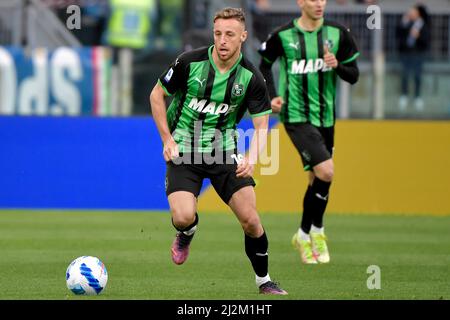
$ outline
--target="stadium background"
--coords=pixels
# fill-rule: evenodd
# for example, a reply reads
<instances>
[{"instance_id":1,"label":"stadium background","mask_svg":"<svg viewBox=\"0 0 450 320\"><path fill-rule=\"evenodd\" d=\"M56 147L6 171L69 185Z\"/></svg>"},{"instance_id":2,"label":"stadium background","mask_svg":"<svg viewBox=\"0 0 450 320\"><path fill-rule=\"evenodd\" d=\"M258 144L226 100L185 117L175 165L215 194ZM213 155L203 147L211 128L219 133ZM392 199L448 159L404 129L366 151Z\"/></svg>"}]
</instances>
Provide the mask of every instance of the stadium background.
<instances>
[{"instance_id":1,"label":"stadium background","mask_svg":"<svg viewBox=\"0 0 450 320\"><path fill-rule=\"evenodd\" d=\"M145 47L137 49L110 45L107 39L108 19L113 1L1 0L0 5L0 191L0 222L6 230L10 213L36 212L65 210L140 211L167 211L168 207L164 192L164 164L161 154L162 146L148 106L148 95L156 80L166 66L182 51L211 43L211 19L213 12L226 5L244 7L248 13L250 38L243 51L257 64L256 48L270 29L299 14L295 1L269 1L269 7L258 8L256 1L151 1L149 12L150 29ZM450 103L448 97L450 82L450 6L447 0L425 1L432 19L431 45L423 76L423 94L425 109L420 112L411 107L403 113L397 106L400 89L400 64L396 44L395 27L402 14L416 1L378 1L382 15L382 30L368 30L366 23L370 15L366 12L369 2L329 0L327 15L349 26L354 33L362 54L359 60L361 75L359 82L351 87L341 82L338 93L338 114L335 157L336 173L327 214L334 220L336 214L389 215L409 215L412 222L416 216L450 216L450 200L448 188L450 178ZM277 214L297 223L302 194L306 187L306 179L297 156L275 114L271 115L271 128L280 134L279 174L262 177L256 169L258 209L269 220ZM199 200L199 213L230 212L206 182ZM81 29L68 30L67 25L67 7L73 4L81 7ZM449 220L435 220L437 225L448 231ZM240 127L251 128L251 120L245 117ZM449 250L440 252L448 263ZM381 220L388 224L395 220Z\"/></svg>"}]
</instances>

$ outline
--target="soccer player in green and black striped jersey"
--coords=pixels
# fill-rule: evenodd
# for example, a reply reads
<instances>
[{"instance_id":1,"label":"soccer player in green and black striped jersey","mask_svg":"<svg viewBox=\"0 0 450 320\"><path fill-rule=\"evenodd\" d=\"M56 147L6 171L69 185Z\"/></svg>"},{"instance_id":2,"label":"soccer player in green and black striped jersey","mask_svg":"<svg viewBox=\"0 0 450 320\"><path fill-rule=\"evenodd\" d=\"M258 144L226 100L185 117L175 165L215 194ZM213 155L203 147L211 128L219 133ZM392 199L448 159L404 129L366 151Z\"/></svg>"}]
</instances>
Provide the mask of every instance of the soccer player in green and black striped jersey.
<instances>
[{"instance_id":1,"label":"soccer player in green and black striped jersey","mask_svg":"<svg viewBox=\"0 0 450 320\"><path fill-rule=\"evenodd\" d=\"M267 82L271 99L272 110L279 113L287 133L300 154L305 170L309 171L309 183L303 202L303 213L300 227L291 242L300 251L302 262L309 264L327 263L330 259L323 226L323 218L328 200L329 189L333 178L334 167L332 156L334 141L336 81L338 77L352 84L358 80L359 74L356 60L359 53L349 30L341 25L323 18L326 0L296 0L301 10L301 16L278 28L270 34L259 50L262 57L260 68ZM271 69L272 65L278 58L280 63L279 86L276 92Z\"/></svg>"},{"instance_id":2,"label":"soccer player in green and black striped jersey","mask_svg":"<svg viewBox=\"0 0 450 320\"><path fill-rule=\"evenodd\" d=\"M241 47L247 36L245 29L245 17L242 9L226 8L216 14L214 20L214 45L181 54L171 66L162 75L152 91L150 98L152 113L164 145L163 153L167 164L166 179L166 191L172 214L172 222L178 233L172 245L172 260L177 264L183 264L188 257L190 243L196 230L198 221L197 209L197 200L204 178L209 178L214 188L221 198L233 211L242 225L245 239L245 250L255 272L257 285L261 294L288 294L271 281L268 271L268 241L256 209L255 184L252 176L257 156L267 141L268 119L271 108L268 92L262 74L241 54ZM248 109L252 118L255 130L250 147L248 158L238 155L235 134L236 125ZM169 95L175 96L167 111L164 98Z\"/></svg>"}]
</instances>

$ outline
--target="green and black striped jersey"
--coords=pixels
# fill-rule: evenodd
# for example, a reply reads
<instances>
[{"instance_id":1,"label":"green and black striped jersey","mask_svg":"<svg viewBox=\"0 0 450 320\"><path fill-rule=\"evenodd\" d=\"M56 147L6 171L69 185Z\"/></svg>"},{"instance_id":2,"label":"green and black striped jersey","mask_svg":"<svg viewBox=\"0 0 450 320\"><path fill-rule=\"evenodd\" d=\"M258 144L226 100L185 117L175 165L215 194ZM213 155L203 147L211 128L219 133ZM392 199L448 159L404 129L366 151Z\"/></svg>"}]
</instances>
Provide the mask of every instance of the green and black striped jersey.
<instances>
[{"instance_id":1,"label":"green and black striped jersey","mask_svg":"<svg viewBox=\"0 0 450 320\"><path fill-rule=\"evenodd\" d=\"M335 70L325 65L323 60L325 44L328 48L329 52L335 55L340 64L347 64L356 60L359 54L356 44L348 29L339 24L325 19L320 27L311 32L303 30L298 24L298 20L294 19L287 24L276 29L261 46L259 52L266 63L273 64L279 57L280 65L280 70L278 90L278 95L282 97L284 101L280 114L280 121L287 123L310 123L318 127L332 127L335 122L335 102L337 74Z\"/></svg>"},{"instance_id":2,"label":"green and black striped jersey","mask_svg":"<svg viewBox=\"0 0 450 320\"><path fill-rule=\"evenodd\" d=\"M247 109L252 117L260 116L271 113L270 100L263 76L242 54L232 68L224 73L220 72L214 62L212 56L213 46L198 49L181 54L169 68L161 76L158 81L168 95L175 95L167 111L167 119L170 131L179 147L180 152L211 152L215 150L227 151L236 149L237 140L236 131L236 126L244 115Z\"/></svg>"}]
</instances>

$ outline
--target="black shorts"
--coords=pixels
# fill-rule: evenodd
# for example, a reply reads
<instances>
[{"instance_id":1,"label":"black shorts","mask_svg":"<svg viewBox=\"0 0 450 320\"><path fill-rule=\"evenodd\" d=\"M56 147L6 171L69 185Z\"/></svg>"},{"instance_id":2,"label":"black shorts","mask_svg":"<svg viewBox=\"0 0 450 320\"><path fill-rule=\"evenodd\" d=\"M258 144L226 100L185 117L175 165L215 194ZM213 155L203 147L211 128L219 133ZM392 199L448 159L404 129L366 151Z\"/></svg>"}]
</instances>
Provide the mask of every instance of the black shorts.
<instances>
[{"instance_id":1,"label":"black shorts","mask_svg":"<svg viewBox=\"0 0 450 320\"><path fill-rule=\"evenodd\" d=\"M301 157L305 171L312 171L313 167L322 162L332 158L334 143L334 127L317 127L307 123L285 123L284 126L291 140Z\"/></svg>"},{"instance_id":2,"label":"black shorts","mask_svg":"<svg viewBox=\"0 0 450 320\"><path fill-rule=\"evenodd\" d=\"M255 186L254 178L240 178L236 177L237 162L233 161L227 161L222 164L196 164L192 162L188 164L183 163L179 164L170 161L166 163L166 182L165 184L167 196L172 193L178 191L185 191L193 193L196 198L199 195L204 178L210 179L212 185L222 200L227 204L235 192L246 186Z\"/></svg>"}]
</instances>

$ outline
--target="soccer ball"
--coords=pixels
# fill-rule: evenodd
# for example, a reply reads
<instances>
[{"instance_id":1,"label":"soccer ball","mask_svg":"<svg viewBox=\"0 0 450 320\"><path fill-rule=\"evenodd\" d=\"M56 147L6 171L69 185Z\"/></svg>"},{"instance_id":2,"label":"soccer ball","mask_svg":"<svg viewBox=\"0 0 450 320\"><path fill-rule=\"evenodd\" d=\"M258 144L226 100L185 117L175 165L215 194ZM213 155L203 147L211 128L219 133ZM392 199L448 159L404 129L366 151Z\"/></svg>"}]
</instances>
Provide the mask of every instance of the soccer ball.
<instances>
[{"instance_id":1,"label":"soccer ball","mask_svg":"<svg viewBox=\"0 0 450 320\"><path fill-rule=\"evenodd\" d=\"M82 256L71 262L66 271L66 282L68 289L77 295L96 295L100 294L107 284L108 276L105 265L97 258L92 256Z\"/></svg>"}]
</instances>

